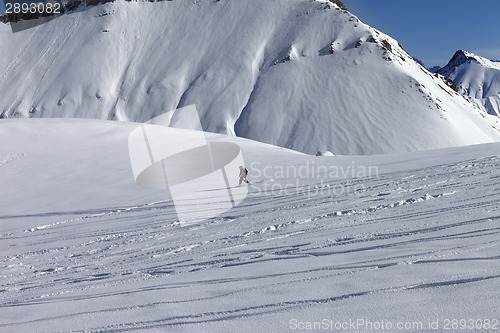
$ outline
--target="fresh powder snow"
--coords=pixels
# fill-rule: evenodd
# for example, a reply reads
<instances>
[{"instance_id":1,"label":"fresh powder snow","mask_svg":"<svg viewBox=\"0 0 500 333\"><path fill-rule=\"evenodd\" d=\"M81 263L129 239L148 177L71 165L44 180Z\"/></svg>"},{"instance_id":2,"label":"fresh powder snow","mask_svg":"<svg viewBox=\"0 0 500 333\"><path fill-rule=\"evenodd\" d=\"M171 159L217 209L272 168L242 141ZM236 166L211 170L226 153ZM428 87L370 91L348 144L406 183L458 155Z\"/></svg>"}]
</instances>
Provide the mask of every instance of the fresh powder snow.
<instances>
[{"instance_id":1,"label":"fresh powder snow","mask_svg":"<svg viewBox=\"0 0 500 333\"><path fill-rule=\"evenodd\" d=\"M438 325L441 332L449 319L473 319L482 324L498 320L499 278L500 143L392 155L315 157L231 136L212 135L213 140L240 145L251 180L248 197L237 207L215 217L185 225L177 219L172 199L163 191L137 187L131 171L127 142L130 133L141 124L83 120L17 120L0 122L0 141L7 142L0 156L3 195L0 204L0 331L10 332L289 332L321 323L334 326L356 321L360 325L342 330L348 332L372 331L364 325L410 325L409 332L429 332L428 325ZM211 191L211 201L200 207L187 196L175 205L189 205L200 216L221 204L226 189ZM232 186L237 184L239 169L228 175Z\"/></svg>"}]
</instances>

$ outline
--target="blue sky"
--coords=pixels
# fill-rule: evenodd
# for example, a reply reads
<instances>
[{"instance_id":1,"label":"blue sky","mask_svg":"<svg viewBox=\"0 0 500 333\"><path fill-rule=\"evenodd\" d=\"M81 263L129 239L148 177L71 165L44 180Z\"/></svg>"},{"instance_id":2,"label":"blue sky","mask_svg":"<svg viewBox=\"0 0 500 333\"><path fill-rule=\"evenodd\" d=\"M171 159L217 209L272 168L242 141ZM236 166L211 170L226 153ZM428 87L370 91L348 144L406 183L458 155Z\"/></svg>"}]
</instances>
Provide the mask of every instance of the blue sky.
<instances>
[{"instance_id":1,"label":"blue sky","mask_svg":"<svg viewBox=\"0 0 500 333\"><path fill-rule=\"evenodd\" d=\"M342 0L347 8L364 22L376 28L398 40L403 47L413 56L421 60L429 67L436 65L444 66L457 50L463 49L491 59L500 59L500 25L499 21L500 5L500 0ZM4 2L0 0L0 12L4 14Z\"/></svg>"},{"instance_id":2,"label":"blue sky","mask_svg":"<svg viewBox=\"0 0 500 333\"><path fill-rule=\"evenodd\" d=\"M500 0L342 0L346 7L363 22L393 37L413 56L423 61L427 67L437 65L444 66L458 49L462 49L492 59L500 59Z\"/></svg>"}]
</instances>

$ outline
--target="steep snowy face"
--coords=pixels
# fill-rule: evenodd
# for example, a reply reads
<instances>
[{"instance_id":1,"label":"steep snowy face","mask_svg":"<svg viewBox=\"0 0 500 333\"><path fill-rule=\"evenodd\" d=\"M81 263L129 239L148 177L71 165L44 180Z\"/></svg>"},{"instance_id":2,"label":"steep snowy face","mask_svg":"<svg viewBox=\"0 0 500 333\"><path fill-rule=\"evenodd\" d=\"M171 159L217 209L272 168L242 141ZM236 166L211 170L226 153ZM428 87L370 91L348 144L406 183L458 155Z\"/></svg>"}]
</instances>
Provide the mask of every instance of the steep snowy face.
<instances>
[{"instance_id":1,"label":"steep snowy face","mask_svg":"<svg viewBox=\"0 0 500 333\"><path fill-rule=\"evenodd\" d=\"M137 121L146 121L168 111L192 104L196 105L204 130L240 136L312 154L318 151L330 151L334 154L367 154L411 151L495 141L500 139L496 117L486 115L413 60L394 39L364 24L342 7L341 1L277 0L215 0L151 2L118 2L93 6L83 6L43 25L13 34L8 25L0 25L0 113L2 117L71 117Z\"/></svg>"},{"instance_id":2,"label":"steep snowy face","mask_svg":"<svg viewBox=\"0 0 500 333\"><path fill-rule=\"evenodd\" d=\"M452 80L455 84L458 92L471 98L471 101L481 109L493 115L500 116L500 62L495 62L465 51L461 50L456 52L448 64L437 72Z\"/></svg>"}]
</instances>

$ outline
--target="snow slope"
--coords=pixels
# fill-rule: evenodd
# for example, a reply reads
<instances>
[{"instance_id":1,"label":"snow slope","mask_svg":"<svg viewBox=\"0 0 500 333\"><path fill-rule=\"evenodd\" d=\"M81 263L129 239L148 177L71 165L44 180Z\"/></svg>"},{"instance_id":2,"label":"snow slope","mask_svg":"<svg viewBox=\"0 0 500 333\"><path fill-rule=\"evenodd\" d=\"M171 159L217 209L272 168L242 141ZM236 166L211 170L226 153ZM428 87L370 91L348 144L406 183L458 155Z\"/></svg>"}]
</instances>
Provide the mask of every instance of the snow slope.
<instances>
[{"instance_id":1,"label":"snow slope","mask_svg":"<svg viewBox=\"0 0 500 333\"><path fill-rule=\"evenodd\" d=\"M0 139L4 144L0 153L1 190L0 211L0 332L288 332L313 322L332 321L335 325L359 320L411 325L407 332L445 331L446 319L467 318L498 325L500 220L500 143L394 155L315 157L238 138L213 135L213 139L240 144L253 183L248 198L233 210L187 227L178 225L170 199L161 191L141 189L134 184L127 148L128 137L137 124L83 120L10 120L0 121ZM220 203L225 191L213 191L212 202L201 208L187 197L180 204L191 205L201 215ZM348 332L373 332L364 326L342 330ZM297 178L291 172L304 167L310 171ZM469 332L495 332L475 325ZM378 171L365 177L359 171L367 168ZM429 330L428 323L437 321L438 329ZM345 170L344 175L332 176L332 170ZM284 174L279 166L292 167ZM231 182L238 181L235 169ZM258 175L266 169L271 175Z\"/></svg>"},{"instance_id":2,"label":"snow slope","mask_svg":"<svg viewBox=\"0 0 500 333\"><path fill-rule=\"evenodd\" d=\"M352 14L327 1L292 0L184 1L155 2L118 2L90 7L84 7L38 27L13 34L8 25L0 25L0 114L4 117L68 117L144 121L179 107L196 103L205 131L236 135L312 154L318 151L330 151L334 154L366 154L410 151L496 141L500 138L498 119L484 114L413 60L392 38L362 23Z\"/></svg>"},{"instance_id":3,"label":"snow slope","mask_svg":"<svg viewBox=\"0 0 500 333\"><path fill-rule=\"evenodd\" d=\"M460 93L471 98L477 107L493 115L500 116L500 62L495 62L465 51L461 50L456 52L453 57L447 65L437 72L452 80Z\"/></svg>"}]
</instances>

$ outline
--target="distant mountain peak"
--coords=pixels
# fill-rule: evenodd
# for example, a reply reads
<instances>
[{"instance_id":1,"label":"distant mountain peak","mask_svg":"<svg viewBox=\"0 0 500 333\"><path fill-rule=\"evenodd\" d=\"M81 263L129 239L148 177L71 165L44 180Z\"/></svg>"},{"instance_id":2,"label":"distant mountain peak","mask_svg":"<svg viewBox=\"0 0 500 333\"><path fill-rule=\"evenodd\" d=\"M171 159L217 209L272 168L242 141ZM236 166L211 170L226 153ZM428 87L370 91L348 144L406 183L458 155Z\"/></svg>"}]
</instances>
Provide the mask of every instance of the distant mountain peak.
<instances>
[{"instance_id":1,"label":"distant mountain peak","mask_svg":"<svg viewBox=\"0 0 500 333\"><path fill-rule=\"evenodd\" d=\"M500 116L500 63L485 58L464 50L459 50L453 56L447 65L436 72L453 81L456 87L456 91L472 99L477 107L493 115Z\"/></svg>"},{"instance_id":2,"label":"distant mountain peak","mask_svg":"<svg viewBox=\"0 0 500 333\"><path fill-rule=\"evenodd\" d=\"M438 73L442 75L447 76L453 72L456 68L470 60L474 59L474 55L463 50L459 50L455 52L455 53L448 63L447 65L440 69Z\"/></svg>"},{"instance_id":3,"label":"distant mountain peak","mask_svg":"<svg viewBox=\"0 0 500 333\"><path fill-rule=\"evenodd\" d=\"M500 70L500 63L493 61L464 50L457 50L453 56L446 66L439 70L439 74L446 76L451 75L456 69L458 67L466 63L474 62L486 67L492 68Z\"/></svg>"}]
</instances>

